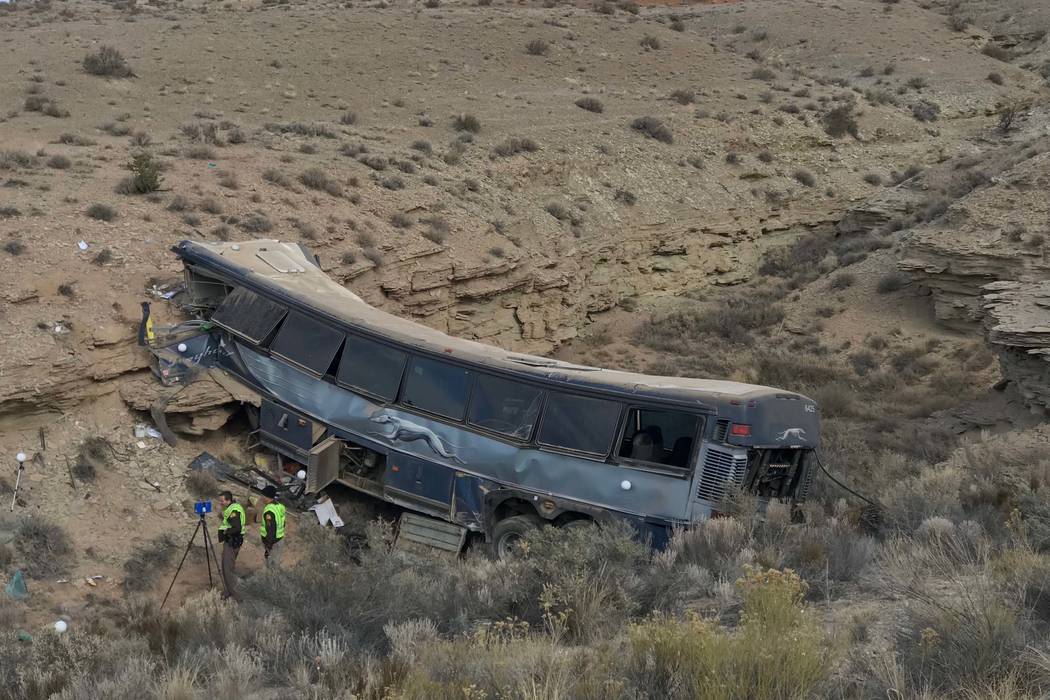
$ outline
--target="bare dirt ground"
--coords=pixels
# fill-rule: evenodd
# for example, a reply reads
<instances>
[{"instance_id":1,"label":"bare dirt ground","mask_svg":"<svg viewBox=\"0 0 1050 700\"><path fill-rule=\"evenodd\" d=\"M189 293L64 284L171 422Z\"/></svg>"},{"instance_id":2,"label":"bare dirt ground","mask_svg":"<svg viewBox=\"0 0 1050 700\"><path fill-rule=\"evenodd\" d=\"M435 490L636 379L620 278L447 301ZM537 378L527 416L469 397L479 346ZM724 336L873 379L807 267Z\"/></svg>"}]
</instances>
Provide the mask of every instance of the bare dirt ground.
<instances>
[{"instance_id":1,"label":"bare dirt ground","mask_svg":"<svg viewBox=\"0 0 1050 700\"><path fill-rule=\"evenodd\" d=\"M78 557L64 581L33 580L25 626L37 629L60 613L74 619L100 597L119 598L126 559L160 534L172 533L181 548L193 529L192 498L185 489L186 464L203 449L247 461L241 436L220 431L182 439L177 447L132 437L132 425L149 420L128 410L116 391L146 370L146 356L134 344L140 301L152 300L160 322L176 315L149 291L181 273L168 248L186 238L298 240L319 254L323 268L371 303L457 335L511 347L646 371L711 372L753 382L768 377L747 362L697 365L641 339L651 319L686 308L710 309L737 292L752 294L775 287L783 318L753 340L798 355L815 351L816 363L867 369L825 380L818 397L840 407L844 425L871 425L883 414L950 427L977 442L993 432L1027 431L1032 420L1015 398L988 391L1000 375L978 327L945 326L922 283L881 289L918 234L949 222L913 221L836 236L835 224L908 180L907 168L954 174L996 149L1023 151L1046 133L1049 10L1040 2L946 3L768 0L678 6L444 2L129 3L71 1L0 4L0 318L0 436L5 496L10 496L17 449L44 456L28 466L15 516L38 514L65 527ZM1021 221L1033 232L1047 227L1040 213L1009 206L1001 169L988 169L984 202L953 195L953 208L978 207L986 230ZM145 195L119 193L132 153L149 151L164 167L161 190ZM66 466L84 439L102 436L115 448L93 480L69 479ZM104 45L120 50L134 75L119 78L88 74L82 60ZM779 273L760 272L762 258L813 241L822 254ZM866 373L897 363L928 363L891 389L870 389ZM199 560L175 592L178 601L204 585ZM1047 271L1045 248L1025 247L1033 276ZM240 561L248 574L263 564L253 536ZM914 195L920 210L942 191L933 179ZM882 242L847 258L849 236ZM828 115L845 106L852 123L836 131ZM1008 108L1019 113L1013 130L998 131ZM169 566L153 587L161 593L174 569ZM1047 165L1016 156L1037 173ZM650 116L648 132L631 125Z\"/></svg>"}]
</instances>

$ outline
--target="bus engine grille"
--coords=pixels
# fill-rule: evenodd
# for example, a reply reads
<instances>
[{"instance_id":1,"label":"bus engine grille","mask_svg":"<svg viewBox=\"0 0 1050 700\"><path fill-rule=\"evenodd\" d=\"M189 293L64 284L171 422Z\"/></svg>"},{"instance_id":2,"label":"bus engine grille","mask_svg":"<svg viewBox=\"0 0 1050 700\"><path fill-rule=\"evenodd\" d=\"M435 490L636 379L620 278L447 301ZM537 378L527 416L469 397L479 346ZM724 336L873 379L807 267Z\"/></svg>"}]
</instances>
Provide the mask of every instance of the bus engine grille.
<instances>
[{"instance_id":1,"label":"bus engine grille","mask_svg":"<svg viewBox=\"0 0 1050 700\"><path fill-rule=\"evenodd\" d=\"M705 458L703 472L697 492L698 498L714 502L720 501L725 494L728 482L740 485L745 475L747 461L745 456L736 456L731 453L709 447Z\"/></svg>"}]
</instances>

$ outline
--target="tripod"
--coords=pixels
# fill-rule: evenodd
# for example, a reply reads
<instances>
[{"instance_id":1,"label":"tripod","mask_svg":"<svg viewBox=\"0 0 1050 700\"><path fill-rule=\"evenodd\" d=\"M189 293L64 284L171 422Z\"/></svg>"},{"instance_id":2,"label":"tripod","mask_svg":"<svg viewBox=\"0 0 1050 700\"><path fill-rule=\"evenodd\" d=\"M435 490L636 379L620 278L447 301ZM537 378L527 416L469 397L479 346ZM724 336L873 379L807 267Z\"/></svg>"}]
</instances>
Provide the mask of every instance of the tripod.
<instances>
[{"instance_id":1,"label":"tripod","mask_svg":"<svg viewBox=\"0 0 1050 700\"><path fill-rule=\"evenodd\" d=\"M198 522L193 534L188 542L186 550L178 566L160 607L162 610L168 598L185 561L191 550L198 533L203 529L205 556L208 574L209 589L213 587L212 565L214 561L216 574L223 580L223 584L225 588L225 580L221 575L221 570L215 552L214 545L211 541L204 512L200 512Z\"/></svg>"}]
</instances>

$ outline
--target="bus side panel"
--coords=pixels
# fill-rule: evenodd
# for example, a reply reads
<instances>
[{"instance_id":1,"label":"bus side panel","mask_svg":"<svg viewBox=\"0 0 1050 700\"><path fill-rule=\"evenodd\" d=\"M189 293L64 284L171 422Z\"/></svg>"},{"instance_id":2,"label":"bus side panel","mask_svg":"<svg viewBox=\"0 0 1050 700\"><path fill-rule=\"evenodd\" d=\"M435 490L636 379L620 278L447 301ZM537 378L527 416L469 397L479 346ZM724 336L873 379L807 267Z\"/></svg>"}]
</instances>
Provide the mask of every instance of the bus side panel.
<instances>
[{"instance_id":1,"label":"bus side panel","mask_svg":"<svg viewBox=\"0 0 1050 700\"><path fill-rule=\"evenodd\" d=\"M446 466L392 450L388 455L387 466L383 478L384 493L395 502L407 501L428 512L440 513L445 518L449 518L449 507L451 503L454 471Z\"/></svg>"},{"instance_id":2,"label":"bus side panel","mask_svg":"<svg viewBox=\"0 0 1050 700\"><path fill-rule=\"evenodd\" d=\"M487 515L485 511L486 494L490 493L498 486L495 482L462 472L455 473L452 517L453 521L473 531L479 531L484 528Z\"/></svg>"}]
</instances>

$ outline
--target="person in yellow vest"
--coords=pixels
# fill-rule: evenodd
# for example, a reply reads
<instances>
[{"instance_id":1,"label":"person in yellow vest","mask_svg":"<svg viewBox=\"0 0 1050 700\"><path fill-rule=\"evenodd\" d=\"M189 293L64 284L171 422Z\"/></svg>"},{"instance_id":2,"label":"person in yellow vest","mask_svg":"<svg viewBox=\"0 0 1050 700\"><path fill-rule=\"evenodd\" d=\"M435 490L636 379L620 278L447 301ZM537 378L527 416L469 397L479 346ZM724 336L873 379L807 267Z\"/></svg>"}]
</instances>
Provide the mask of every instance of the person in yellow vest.
<instances>
[{"instance_id":1,"label":"person in yellow vest","mask_svg":"<svg viewBox=\"0 0 1050 700\"><path fill-rule=\"evenodd\" d=\"M224 600L232 597L236 602L240 600L237 590L236 561L241 547L243 543L246 520L244 508L240 504L235 502L231 491L223 491L220 495L218 501L222 511L222 520L217 537L223 545L221 565L225 591L222 596Z\"/></svg>"},{"instance_id":2,"label":"person in yellow vest","mask_svg":"<svg viewBox=\"0 0 1050 700\"><path fill-rule=\"evenodd\" d=\"M272 485L266 487L262 493L264 505L260 527L260 534L265 553L267 569L279 569L284 542L286 515L286 506L275 501L277 494L276 488Z\"/></svg>"}]
</instances>

